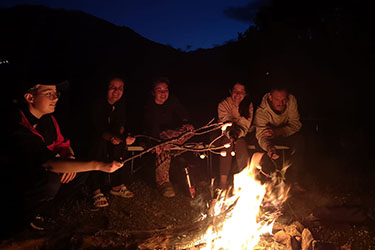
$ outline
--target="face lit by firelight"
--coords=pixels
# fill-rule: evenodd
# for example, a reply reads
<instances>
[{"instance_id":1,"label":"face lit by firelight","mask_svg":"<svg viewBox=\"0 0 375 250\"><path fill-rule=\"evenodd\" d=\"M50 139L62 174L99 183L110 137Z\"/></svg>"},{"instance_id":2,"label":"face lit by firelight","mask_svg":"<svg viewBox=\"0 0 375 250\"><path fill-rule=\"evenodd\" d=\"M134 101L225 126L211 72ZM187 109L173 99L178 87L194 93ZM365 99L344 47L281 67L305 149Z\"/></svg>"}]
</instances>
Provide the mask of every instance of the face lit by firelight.
<instances>
[{"instance_id":1,"label":"face lit by firelight","mask_svg":"<svg viewBox=\"0 0 375 250\"><path fill-rule=\"evenodd\" d=\"M33 93L26 93L24 96L28 104L29 109L32 114L36 117L39 118L46 114L50 114L54 112L56 107L56 103L57 103L59 97L59 93L57 92L56 87L55 85L40 85L31 92Z\"/></svg>"},{"instance_id":2,"label":"face lit by firelight","mask_svg":"<svg viewBox=\"0 0 375 250\"><path fill-rule=\"evenodd\" d=\"M236 83L233 87L230 93L231 93L231 97L233 101L236 106L240 106L239 105L244 98L245 98L246 94L245 86L239 83Z\"/></svg>"},{"instance_id":3,"label":"face lit by firelight","mask_svg":"<svg viewBox=\"0 0 375 250\"><path fill-rule=\"evenodd\" d=\"M155 103L160 105L165 103L167 100L169 96L169 91L168 84L163 82L159 82L161 83L158 83L154 86L153 93Z\"/></svg>"},{"instance_id":4,"label":"face lit by firelight","mask_svg":"<svg viewBox=\"0 0 375 250\"><path fill-rule=\"evenodd\" d=\"M274 90L269 96L269 100L271 105L273 109L280 112L284 112L285 111L288 100L288 95L287 91L283 90Z\"/></svg>"},{"instance_id":5,"label":"face lit by firelight","mask_svg":"<svg viewBox=\"0 0 375 250\"><path fill-rule=\"evenodd\" d=\"M107 94L107 99L108 103L112 105L113 104L120 100L123 94L124 88L124 82L120 79L114 79L109 82Z\"/></svg>"}]
</instances>

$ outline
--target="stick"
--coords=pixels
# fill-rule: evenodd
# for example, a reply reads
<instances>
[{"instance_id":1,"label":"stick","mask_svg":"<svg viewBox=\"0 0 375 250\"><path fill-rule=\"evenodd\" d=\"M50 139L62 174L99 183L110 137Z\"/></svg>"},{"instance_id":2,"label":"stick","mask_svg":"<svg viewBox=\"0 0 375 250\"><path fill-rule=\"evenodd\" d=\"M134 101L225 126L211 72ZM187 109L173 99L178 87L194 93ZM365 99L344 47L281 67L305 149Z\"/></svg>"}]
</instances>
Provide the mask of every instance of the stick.
<instances>
[{"instance_id":1,"label":"stick","mask_svg":"<svg viewBox=\"0 0 375 250\"><path fill-rule=\"evenodd\" d=\"M125 163L141 156L156 149L157 147L162 146L169 144L174 144L184 137L190 135L202 134L210 132L214 130L217 130L224 126L227 126L228 124L220 122L221 123L209 124L214 120L211 120L208 124L200 128L191 131L187 131L176 137L165 140L156 145L145 150L129 158L125 159L120 162ZM211 151L210 147L213 143L215 141L221 137L223 135L220 135L220 136L210 143L208 147L203 151L210 151L214 153L217 153L213 151ZM204 131L199 133L198 131L204 130L210 128L208 131ZM183 148L183 150L188 150L187 148Z\"/></svg>"}]
</instances>

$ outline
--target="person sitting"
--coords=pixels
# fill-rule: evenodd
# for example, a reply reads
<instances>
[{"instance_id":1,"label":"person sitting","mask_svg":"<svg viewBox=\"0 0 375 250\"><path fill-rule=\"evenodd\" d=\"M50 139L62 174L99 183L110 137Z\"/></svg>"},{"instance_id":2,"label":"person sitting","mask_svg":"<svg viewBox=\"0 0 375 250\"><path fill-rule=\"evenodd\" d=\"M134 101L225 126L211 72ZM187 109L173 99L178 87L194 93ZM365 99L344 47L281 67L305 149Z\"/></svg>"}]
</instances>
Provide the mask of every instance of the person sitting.
<instances>
[{"instance_id":1,"label":"person sitting","mask_svg":"<svg viewBox=\"0 0 375 250\"><path fill-rule=\"evenodd\" d=\"M152 93L152 97L145 106L143 126L144 128L145 134L160 140L164 140L176 137L187 131L195 129L189 122L187 111L180 102L174 95L170 95L168 78L164 77L158 77L153 82ZM170 150L170 146L156 147L156 158L155 177L156 183L163 196L168 197L175 197L175 192L170 180L170 167L172 156ZM192 136L188 137L184 137L180 142L181 144Z\"/></svg>"},{"instance_id":2,"label":"person sitting","mask_svg":"<svg viewBox=\"0 0 375 250\"><path fill-rule=\"evenodd\" d=\"M230 91L230 96L226 98L218 104L217 113L218 111L218 118L220 122L232 122L232 126L227 128L226 135L221 142L223 144L230 144L229 148L224 148L225 156L220 157L219 164L219 170L220 178L219 187L222 189L226 189L228 184L228 176L231 169L233 157L231 152L235 152L235 156L237 163L238 170L242 170L246 165L249 158L249 154L245 137L250 130L253 118L253 104L248 98L244 98L248 95L244 84L240 82L236 82Z\"/></svg>"},{"instance_id":3,"label":"person sitting","mask_svg":"<svg viewBox=\"0 0 375 250\"><path fill-rule=\"evenodd\" d=\"M124 82L121 78L113 77L107 83L106 95L93 102L91 113L92 135L93 141L91 144L91 158L95 160L104 161L122 160L125 157L126 147L134 143L135 138L129 135L126 129L126 122L125 105L123 96L124 90ZM102 192L108 176L111 187L110 194L124 198L130 198L135 195L126 187L125 183L129 181L130 172L126 168L122 168L117 171L109 175L98 171L90 173L89 180L89 186L93 193L93 205L98 208L110 205Z\"/></svg>"},{"instance_id":4,"label":"person sitting","mask_svg":"<svg viewBox=\"0 0 375 250\"><path fill-rule=\"evenodd\" d=\"M54 200L58 194L65 190L69 190L69 194L77 192L84 182L87 176L80 172L96 170L107 172L112 172L122 167L122 163L114 161L107 163L95 161L89 161L83 162L74 160L74 153L70 145L70 141L65 139L54 116L53 116L60 93L57 88L62 86L51 82L36 82L27 83L24 88L23 101L14 111L14 116L9 120L13 124L8 131L8 153L10 161L8 176L14 185L11 190L13 195L10 199L16 212L19 208L23 216L21 216L31 227L37 230L45 230L43 215L52 208L50 201Z\"/></svg>"},{"instance_id":5,"label":"person sitting","mask_svg":"<svg viewBox=\"0 0 375 250\"><path fill-rule=\"evenodd\" d=\"M298 170L301 166L301 157L304 148L303 139L300 132L302 125L300 117L296 98L290 93L286 87L280 86L282 87L273 87L270 91L263 96L260 106L257 108L254 121L256 128L256 137L259 145L262 150L267 153L268 157L273 160L277 160L280 157L276 150L275 145L281 145L288 146L293 157L292 161L293 165L290 169L291 178L295 181L298 176Z\"/></svg>"}]
</instances>

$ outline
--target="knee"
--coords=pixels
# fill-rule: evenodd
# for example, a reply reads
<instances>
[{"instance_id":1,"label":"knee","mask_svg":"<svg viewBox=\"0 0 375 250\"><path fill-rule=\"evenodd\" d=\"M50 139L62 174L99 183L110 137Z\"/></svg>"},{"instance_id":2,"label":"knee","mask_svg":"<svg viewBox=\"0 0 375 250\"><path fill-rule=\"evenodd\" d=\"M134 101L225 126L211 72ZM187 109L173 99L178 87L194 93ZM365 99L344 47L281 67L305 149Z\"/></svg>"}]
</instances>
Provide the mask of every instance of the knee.
<instances>
[{"instance_id":1,"label":"knee","mask_svg":"<svg viewBox=\"0 0 375 250\"><path fill-rule=\"evenodd\" d=\"M239 151L238 154L236 151L236 157L238 165L242 168L246 167L247 164L249 160L249 154L246 152Z\"/></svg>"},{"instance_id":2,"label":"knee","mask_svg":"<svg viewBox=\"0 0 375 250\"><path fill-rule=\"evenodd\" d=\"M49 173L47 179L47 180L44 186L44 195L46 198L47 199L53 199L57 194L61 186L60 177L60 175L55 173Z\"/></svg>"},{"instance_id":3,"label":"knee","mask_svg":"<svg viewBox=\"0 0 375 250\"><path fill-rule=\"evenodd\" d=\"M299 153L303 153L305 150L305 142L304 138L301 133L297 133L292 136L291 145L290 145L294 151L295 152Z\"/></svg>"}]
</instances>

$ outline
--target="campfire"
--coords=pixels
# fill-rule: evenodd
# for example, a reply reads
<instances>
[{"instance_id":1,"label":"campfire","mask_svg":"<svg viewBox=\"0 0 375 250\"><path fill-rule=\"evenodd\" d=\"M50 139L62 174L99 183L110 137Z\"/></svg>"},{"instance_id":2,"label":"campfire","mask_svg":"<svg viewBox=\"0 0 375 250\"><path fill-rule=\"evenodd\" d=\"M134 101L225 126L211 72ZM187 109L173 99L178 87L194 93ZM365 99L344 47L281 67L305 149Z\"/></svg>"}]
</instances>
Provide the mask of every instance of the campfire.
<instances>
[{"instance_id":1,"label":"campfire","mask_svg":"<svg viewBox=\"0 0 375 250\"><path fill-rule=\"evenodd\" d=\"M192 224L160 231L146 232L150 237L138 245L138 249L169 249L171 245L175 249L208 249L212 250L239 249L301 249L309 249L305 247L316 243L309 230L305 228L298 221L289 226L275 223L282 213L282 208L288 197L290 186L285 183L285 174L289 165L278 167L271 173L265 173L262 168L261 161L264 153L254 153L249 163L241 172L234 175L233 184L228 190L220 190L215 199L211 200L207 210L201 217ZM225 130L232 123L222 123L212 124L212 119L206 126L190 131L185 132L176 137L160 142L157 146L169 144L176 150L183 152L189 151L203 154L208 151L214 154L221 155L222 149L228 145L214 146L214 142L225 136ZM195 143L177 143L183 136L204 134L219 129L223 132L208 145L203 145ZM192 198L196 198L195 191L191 185L188 170L185 168L189 190ZM126 160L131 160L153 150L156 145Z\"/></svg>"},{"instance_id":2,"label":"campfire","mask_svg":"<svg viewBox=\"0 0 375 250\"><path fill-rule=\"evenodd\" d=\"M260 153L255 153L247 167L234 176L233 188L229 190L225 190L220 193L218 197L211 205L208 216L212 217L212 221L207 230L202 236L194 245L203 245L200 249L254 249L258 243L262 235L271 235L274 222L281 214L282 205L286 200L288 196L289 188L284 181L284 174L288 166L286 166L281 170L267 176L269 180L261 184L259 177L261 170L260 161L263 155Z\"/></svg>"}]
</instances>

